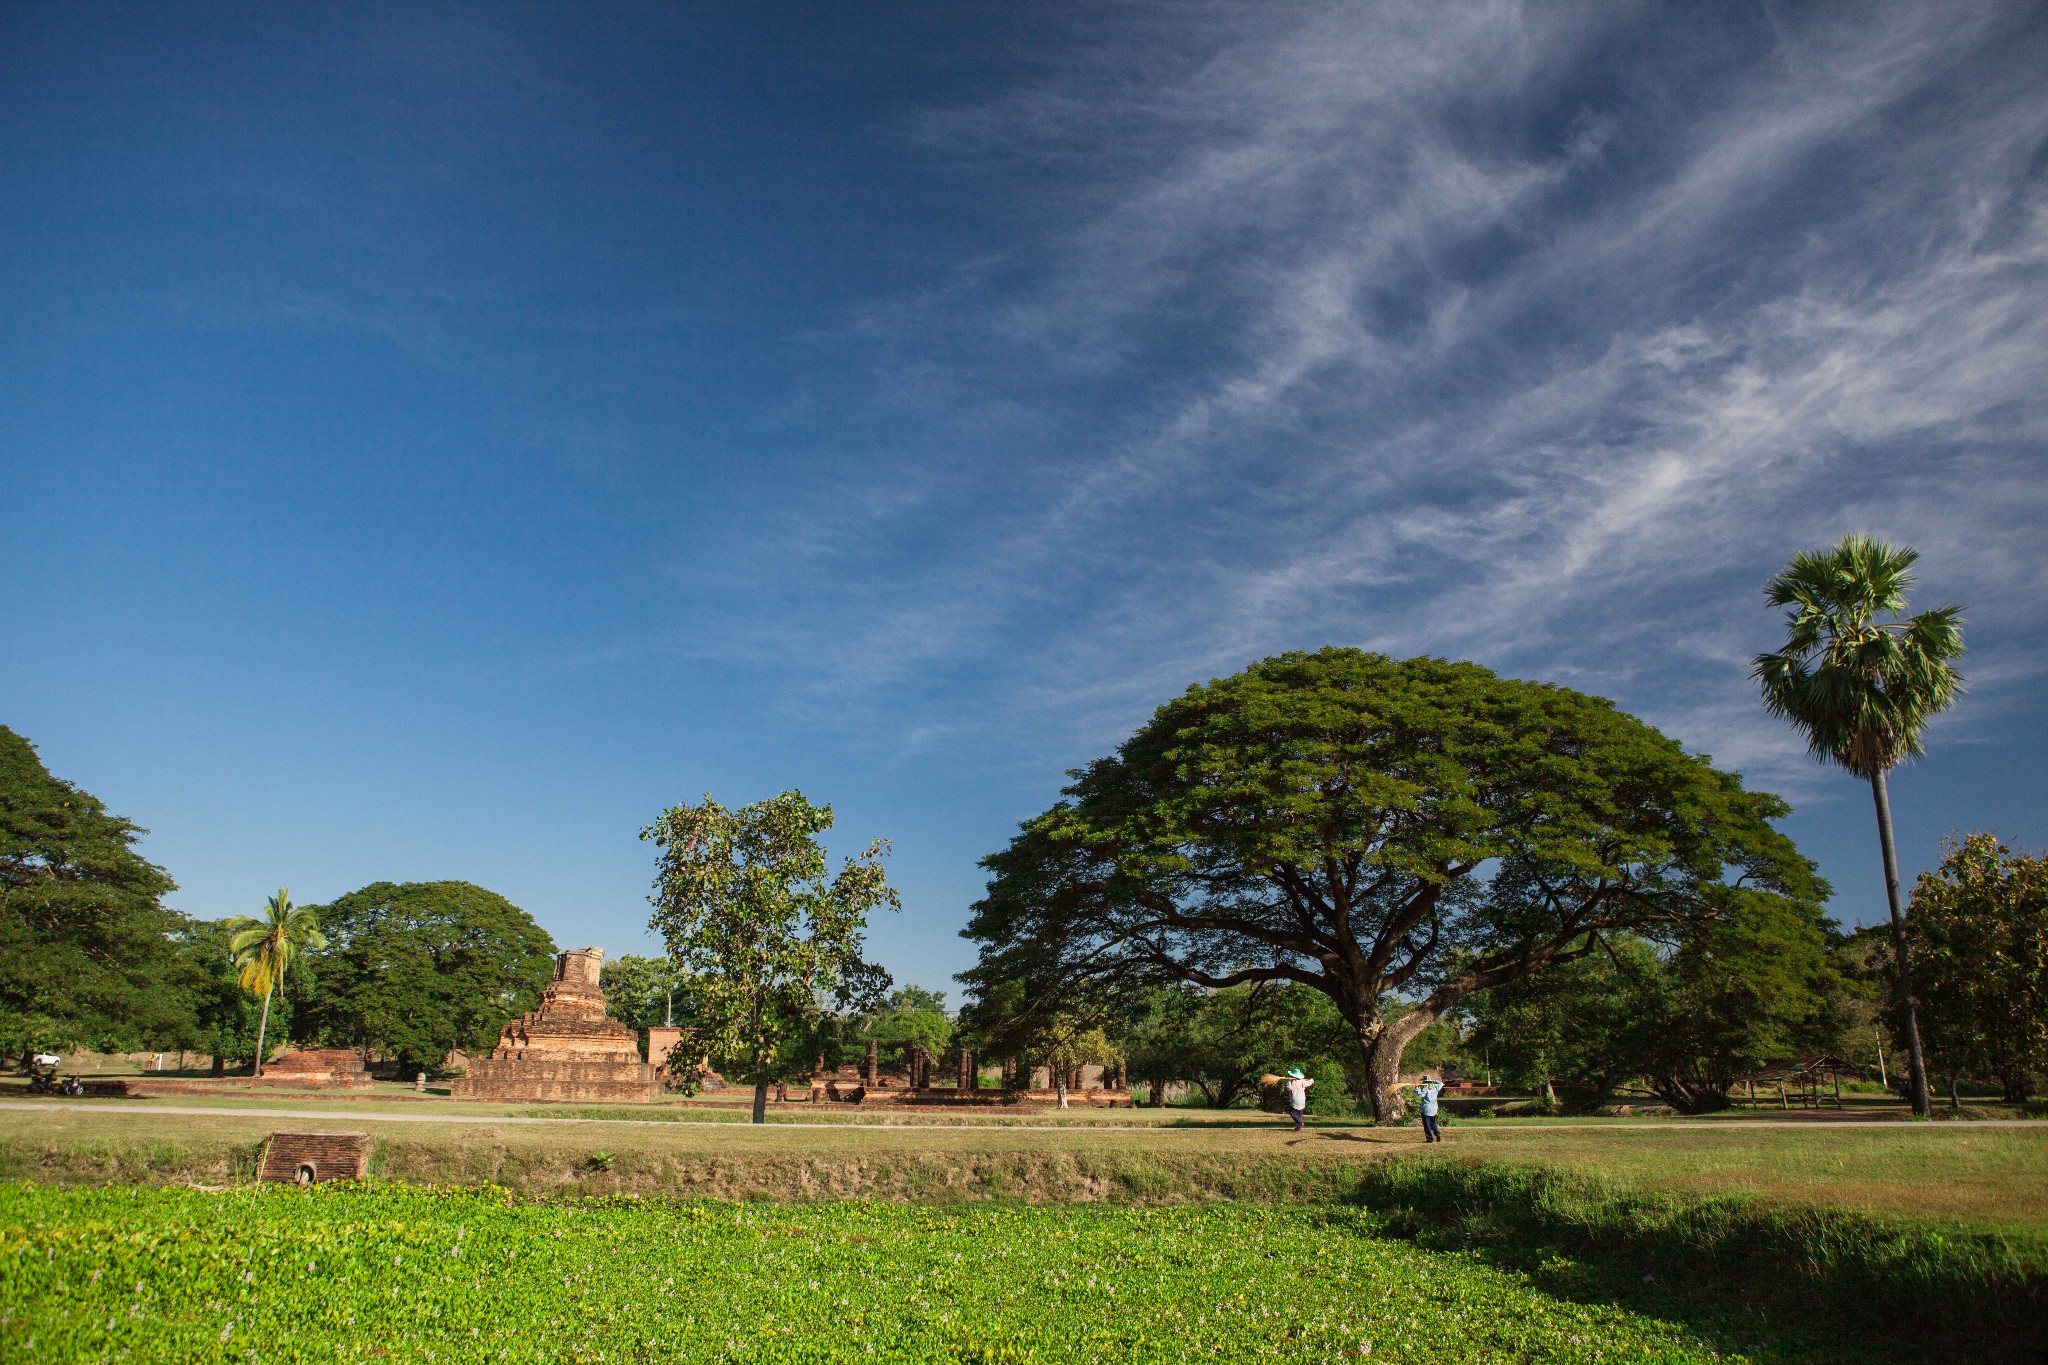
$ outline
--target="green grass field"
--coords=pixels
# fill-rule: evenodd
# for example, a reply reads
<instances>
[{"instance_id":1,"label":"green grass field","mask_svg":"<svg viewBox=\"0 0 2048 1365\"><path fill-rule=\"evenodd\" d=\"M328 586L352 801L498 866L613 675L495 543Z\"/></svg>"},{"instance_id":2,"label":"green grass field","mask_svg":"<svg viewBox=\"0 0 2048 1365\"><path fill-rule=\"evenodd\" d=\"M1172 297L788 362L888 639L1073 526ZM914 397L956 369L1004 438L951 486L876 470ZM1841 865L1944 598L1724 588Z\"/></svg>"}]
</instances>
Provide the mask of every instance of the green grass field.
<instances>
[{"instance_id":1,"label":"green grass field","mask_svg":"<svg viewBox=\"0 0 2048 1365\"><path fill-rule=\"evenodd\" d=\"M1327 1125L1299 1135L1264 1120L1209 1127L1054 1125L879 1127L518 1121L530 1108L392 1122L399 1106L366 1102L285 1119L226 1103L183 1114L144 1100L75 1107L0 1103L0 1179L19 1181L0 1194L0 1359L335 1359L382 1349L387 1359L924 1359L959 1360L1256 1358L1259 1350L1321 1360L1370 1340L1380 1358L1689 1360L1713 1351L1763 1360L2035 1360L2048 1350L2048 1125L1611 1124L1463 1123L1426 1149L1414 1130ZM362 1128L377 1144L368 1190L250 1190L261 1138L276 1128ZM415 1249L462 1250L422 1279ZM494 1251L465 1262L484 1227Z\"/></svg>"},{"instance_id":2,"label":"green grass field","mask_svg":"<svg viewBox=\"0 0 2048 1365\"><path fill-rule=\"evenodd\" d=\"M160 1361L386 1359L464 1361L1098 1361L1420 1359L1681 1362L1726 1358L1687 1329L1611 1307L1576 1304L1533 1289L1523 1277L1377 1236L1367 1213L1212 1206L1178 1209L929 1208L846 1203L812 1206L512 1206L491 1195L382 1189L263 1190L214 1195L174 1190L52 1190L17 1184L0 1189L0 1336L8 1360L63 1361L117 1357Z\"/></svg>"}]
</instances>

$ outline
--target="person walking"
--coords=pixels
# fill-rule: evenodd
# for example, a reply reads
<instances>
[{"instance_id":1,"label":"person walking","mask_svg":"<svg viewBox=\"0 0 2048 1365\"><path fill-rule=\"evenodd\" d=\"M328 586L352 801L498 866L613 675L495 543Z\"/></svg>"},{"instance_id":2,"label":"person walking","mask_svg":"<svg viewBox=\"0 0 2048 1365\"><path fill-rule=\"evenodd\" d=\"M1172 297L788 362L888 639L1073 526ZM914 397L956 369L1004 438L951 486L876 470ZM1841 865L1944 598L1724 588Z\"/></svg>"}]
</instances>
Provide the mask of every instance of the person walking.
<instances>
[{"instance_id":1,"label":"person walking","mask_svg":"<svg viewBox=\"0 0 2048 1365\"><path fill-rule=\"evenodd\" d=\"M1288 1112L1296 1132L1302 1131L1304 1124L1307 1090L1315 1084L1314 1080L1305 1078L1303 1072L1298 1068L1290 1069L1284 1082L1287 1093Z\"/></svg>"},{"instance_id":2,"label":"person walking","mask_svg":"<svg viewBox=\"0 0 2048 1365\"><path fill-rule=\"evenodd\" d=\"M1434 1080L1427 1072L1421 1076L1421 1083L1414 1088L1419 1099L1421 1119L1426 1143L1442 1141L1438 1122L1438 1096L1443 1086L1442 1082Z\"/></svg>"}]
</instances>

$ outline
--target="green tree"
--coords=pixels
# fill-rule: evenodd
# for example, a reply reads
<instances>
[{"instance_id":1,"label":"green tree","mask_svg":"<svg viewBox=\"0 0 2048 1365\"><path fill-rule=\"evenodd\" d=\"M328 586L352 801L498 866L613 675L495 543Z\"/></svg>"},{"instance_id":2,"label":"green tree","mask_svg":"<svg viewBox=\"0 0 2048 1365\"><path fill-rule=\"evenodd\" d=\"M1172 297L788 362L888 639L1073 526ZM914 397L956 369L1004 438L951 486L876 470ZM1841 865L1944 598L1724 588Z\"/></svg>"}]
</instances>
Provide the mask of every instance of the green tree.
<instances>
[{"instance_id":1,"label":"green tree","mask_svg":"<svg viewBox=\"0 0 2048 1365\"><path fill-rule=\"evenodd\" d=\"M1819 916L1801 907L1753 905L1726 921L1705 926L1663 959L1660 971L1635 978L1635 1022L1622 1038L1623 1050L1654 1093L1684 1113L1701 1113L1724 1108L1738 1079L1774 1060L1829 1050L1840 1034L1839 1019L1829 1011L1834 977Z\"/></svg>"},{"instance_id":2,"label":"green tree","mask_svg":"<svg viewBox=\"0 0 2048 1365\"><path fill-rule=\"evenodd\" d=\"M1117 1029L1116 1041L1124 1053L1133 1085L1145 1082L1153 1107L1164 1107L1167 1088L1175 1083L1190 1083L1199 1066L1195 1044L1195 1023L1205 999L1204 993L1193 987L1176 984L1156 987L1142 993L1136 1007Z\"/></svg>"},{"instance_id":3,"label":"green tree","mask_svg":"<svg viewBox=\"0 0 2048 1365\"><path fill-rule=\"evenodd\" d=\"M232 933L225 921L196 921L186 924L176 937L178 960L174 978L177 994L188 1012L189 1032L163 1042L210 1054L215 1075L223 1074L227 1066L255 1057L261 1010L241 984L231 945ZM286 988L273 1001L281 1034L289 1036L295 1020L294 998L304 998L311 980L304 955L294 957L287 970Z\"/></svg>"},{"instance_id":4,"label":"green tree","mask_svg":"<svg viewBox=\"0 0 2048 1365\"><path fill-rule=\"evenodd\" d=\"M549 935L523 910L497 894L465 881L374 883L316 909L330 945L314 962L315 982L302 1014L308 1036L387 1053L406 1071L438 1069L452 1048L481 1051L492 1047L505 1021L534 1007L552 976L555 946Z\"/></svg>"},{"instance_id":5,"label":"green tree","mask_svg":"<svg viewBox=\"0 0 2048 1365\"><path fill-rule=\"evenodd\" d=\"M1636 1077L1640 1061L1630 1043L1636 1016L1643 1003L1636 982L1656 976L1662 969L1651 944L1632 936L1613 935L1600 952L1477 994L1471 1006L1475 1026L1470 1045L1480 1051L1497 1082L1510 1088L1541 1093L1548 1103L1575 1112L1588 1112L1610 1101L1619 1088ZM1619 960L1627 960L1628 969L1617 970Z\"/></svg>"},{"instance_id":6,"label":"green tree","mask_svg":"<svg viewBox=\"0 0 2048 1365\"><path fill-rule=\"evenodd\" d=\"M1756 656L1752 668L1769 712L1789 721L1806 735L1810 755L1868 781L1872 789L1895 952L1898 999L1909 1056L1910 1097L1915 1114L1929 1114L1926 1072L1906 943L1905 922L1886 776L1899 763L1922 755L1925 726L1960 697L1964 681L1952 665L1963 653L1961 606L1947 606L1903 619L1918 552L1852 533L1829 551L1802 552L1764 588L1768 604L1787 609L1787 641L1781 650Z\"/></svg>"},{"instance_id":7,"label":"green tree","mask_svg":"<svg viewBox=\"0 0 2048 1365\"><path fill-rule=\"evenodd\" d=\"M677 1013L687 1017L691 1007L687 986L667 958L627 954L602 962L600 984L605 993L608 1015L640 1031L669 1022Z\"/></svg>"},{"instance_id":8,"label":"green tree","mask_svg":"<svg viewBox=\"0 0 2048 1365\"><path fill-rule=\"evenodd\" d=\"M1021 1039L1021 1050L1024 1056L1037 1064L1047 1066L1059 1109L1069 1108L1069 1075L1085 1065L1111 1065L1117 1058L1117 1051L1100 1026L1069 1012L1032 1015L1029 1030Z\"/></svg>"},{"instance_id":9,"label":"green tree","mask_svg":"<svg viewBox=\"0 0 2048 1365\"><path fill-rule=\"evenodd\" d=\"M235 916L225 921L241 987L264 1001L259 1022L251 1073L260 1077L265 1056L264 1041L273 994L283 985L288 968L301 951L325 948L326 941L319 928L317 915L311 908L293 906L288 887L267 900L261 917Z\"/></svg>"},{"instance_id":10,"label":"green tree","mask_svg":"<svg viewBox=\"0 0 2048 1365\"><path fill-rule=\"evenodd\" d=\"M701 805L675 805L641 833L660 849L650 926L664 936L672 962L695 983L695 1010L678 1050L690 1056L710 1055L720 1071L754 1086L753 1122L764 1123L768 1087L813 1065L820 1040L820 1014L828 997L841 1009L871 1011L887 983L886 974L862 961L863 938L868 915L879 908L898 909L900 900L883 875L887 841L876 840L832 875L820 837L834 823L831 808L813 806L799 791L788 792L732 811L706 796Z\"/></svg>"},{"instance_id":11,"label":"green tree","mask_svg":"<svg viewBox=\"0 0 2048 1365\"><path fill-rule=\"evenodd\" d=\"M1945 1054L1951 1076L1959 1069L1988 1072L1998 1078L2008 1101L2021 1102L2031 1094L2031 1072L2048 1071L2048 858L2017 853L1989 833L1945 841L1941 867L1921 874L1912 894L1908 941L1935 1051Z\"/></svg>"},{"instance_id":12,"label":"green tree","mask_svg":"<svg viewBox=\"0 0 2048 1365\"><path fill-rule=\"evenodd\" d=\"M907 984L894 990L877 1013L864 1022L860 1037L884 1045L910 1043L935 1058L942 1057L953 1043L954 1025L945 1012L943 994Z\"/></svg>"},{"instance_id":13,"label":"green tree","mask_svg":"<svg viewBox=\"0 0 2048 1365\"><path fill-rule=\"evenodd\" d=\"M1331 649L1272 658L1171 701L1116 754L1081 769L1063 800L984 864L995 874L965 933L982 947L968 981L978 991L1014 979L1050 1008L1086 989L1112 996L1175 979L1217 989L1255 981L1293 981L1328 995L1346 1025L1378 1118L1402 1115L1396 1080L1407 1044L1474 993L1591 953L1605 934L1630 931L1675 936L1755 900L1821 899L1826 887L1772 822L1788 809L1602 700L1557 687L1503 679L1476 665ZM1387 1004L1406 996L1416 1004L1396 1017Z\"/></svg>"},{"instance_id":14,"label":"green tree","mask_svg":"<svg viewBox=\"0 0 2048 1365\"><path fill-rule=\"evenodd\" d=\"M1476 1025L1472 1042L1504 1083L1538 1091L1571 1112L1590 1112L1632 1085L1641 1085L1684 1113L1703 1113L1725 1108L1737 1079L1773 1060L1827 1048L1839 1029L1830 1007L1834 975L1818 914L1795 903L1787 907L1753 906L1725 920L1700 925L1672 951L1628 934L1610 936L1596 955L1481 993L1472 1004Z\"/></svg>"},{"instance_id":15,"label":"green tree","mask_svg":"<svg viewBox=\"0 0 2048 1365\"><path fill-rule=\"evenodd\" d=\"M178 1026L188 1007L165 983L177 963L173 937L186 922L160 902L175 886L165 872L135 852L135 839L146 831L108 811L100 800L47 772L30 741L0 725L0 1046L10 1051L29 1046L128 1049Z\"/></svg>"},{"instance_id":16,"label":"green tree","mask_svg":"<svg viewBox=\"0 0 2048 1365\"><path fill-rule=\"evenodd\" d=\"M1192 1084L1209 1107L1228 1108L1257 1093L1259 1076L1297 1065L1309 1071L1328 1070L1341 1075L1341 1053L1333 1057L1333 1042L1341 1047L1343 1027L1326 997L1305 987L1261 981L1214 991L1188 991L1180 997L1169 1026L1173 1036L1141 1035L1137 1041L1146 1044L1143 1072L1172 1072L1161 1079Z\"/></svg>"}]
</instances>

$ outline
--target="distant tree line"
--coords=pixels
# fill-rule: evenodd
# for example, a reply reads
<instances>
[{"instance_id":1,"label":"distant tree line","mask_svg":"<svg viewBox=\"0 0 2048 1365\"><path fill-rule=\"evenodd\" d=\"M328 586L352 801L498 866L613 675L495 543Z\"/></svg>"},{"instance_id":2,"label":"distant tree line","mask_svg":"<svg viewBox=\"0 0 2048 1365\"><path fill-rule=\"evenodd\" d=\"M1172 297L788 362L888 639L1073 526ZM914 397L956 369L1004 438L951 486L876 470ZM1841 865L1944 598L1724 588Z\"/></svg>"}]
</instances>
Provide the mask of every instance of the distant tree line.
<instances>
[{"instance_id":1,"label":"distant tree line","mask_svg":"<svg viewBox=\"0 0 2048 1365\"><path fill-rule=\"evenodd\" d=\"M206 921L179 914L162 904L175 883L133 847L144 830L107 810L100 800L48 772L28 740L0 726L0 1049L12 1055L26 1048L185 1052L213 1057L216 1067L250 1065L263 1035L267 1055L283 1044L350 1046L409 1070L439 1068L450 1050L488 1048L505 1020L533 1006L550 977L555 945L530 915L496 894L464 882L376 883L322 906L271 905L317 927L318 947L285 957L275 980L248 978L235 959L236 936L262 938L262 922L252 916Z\"/></svg>"}]
</instances>

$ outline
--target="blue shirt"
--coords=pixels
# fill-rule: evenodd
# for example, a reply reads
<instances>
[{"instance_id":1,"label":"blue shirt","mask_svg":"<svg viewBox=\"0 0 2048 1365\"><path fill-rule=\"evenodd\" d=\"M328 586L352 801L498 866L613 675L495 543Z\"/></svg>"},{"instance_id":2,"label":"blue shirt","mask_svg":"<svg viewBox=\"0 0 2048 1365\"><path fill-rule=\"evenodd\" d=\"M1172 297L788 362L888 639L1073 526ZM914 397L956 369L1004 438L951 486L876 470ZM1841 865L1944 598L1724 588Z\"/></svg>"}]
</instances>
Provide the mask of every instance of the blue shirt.
<instances>
[{"instance_id":1,"label":"blue shirt","mask_svg":"<svg viewBox=\"0 0 2048 1365\"><path fill-rule=\"evenodd\" d=\"M1421 1102L1421 1113L1426 1116L1435 1116L1438 1112L1437 1095L1443 1087L1441 1082L1432 1082L1415 1088Z\"/></svg>"}]
</instances>

